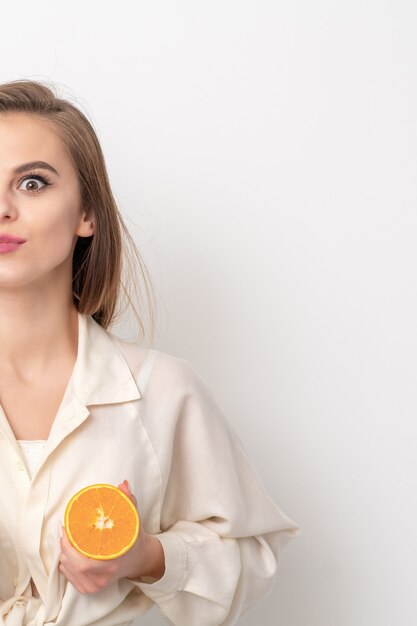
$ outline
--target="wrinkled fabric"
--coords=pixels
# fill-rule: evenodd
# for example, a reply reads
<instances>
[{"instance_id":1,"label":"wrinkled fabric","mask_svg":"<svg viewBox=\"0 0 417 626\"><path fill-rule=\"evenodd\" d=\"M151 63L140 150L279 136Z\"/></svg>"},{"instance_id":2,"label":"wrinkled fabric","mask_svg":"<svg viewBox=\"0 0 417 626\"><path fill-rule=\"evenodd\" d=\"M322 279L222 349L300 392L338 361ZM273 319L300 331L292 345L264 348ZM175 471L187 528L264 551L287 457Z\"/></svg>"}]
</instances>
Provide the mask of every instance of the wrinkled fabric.
<instances>
[{"instance_id":1,"label":"wrinkled fabric","mask_svg":"<svg viewBox=\"0 0 417 626\"><path fill-rule=\"evenodd\" d=\"M156 604L170 623L180 626L229 626L235 623L239 615L268 592L274 580L278 555L283 546L298 533L298 527L278 508L265 491L240 442L218 407L210 389L187 361L124 341L99 326L92 317L78 314L78 346L77 359L63 399L52 426L39 467L30 480L22 454L4 412L0 411L0 626L90 626L125 626ZM127 478L137 501L142 524L146 532L157 536L164 549L166 565L164 576L155 583L123 578L94 594L80 594L60 573L58 524L63 521L65 507L74 493L89 484L106 483L117 485ZM31 579L35 582L39 597L32 596Z\"/></svg>"}]
</instances>

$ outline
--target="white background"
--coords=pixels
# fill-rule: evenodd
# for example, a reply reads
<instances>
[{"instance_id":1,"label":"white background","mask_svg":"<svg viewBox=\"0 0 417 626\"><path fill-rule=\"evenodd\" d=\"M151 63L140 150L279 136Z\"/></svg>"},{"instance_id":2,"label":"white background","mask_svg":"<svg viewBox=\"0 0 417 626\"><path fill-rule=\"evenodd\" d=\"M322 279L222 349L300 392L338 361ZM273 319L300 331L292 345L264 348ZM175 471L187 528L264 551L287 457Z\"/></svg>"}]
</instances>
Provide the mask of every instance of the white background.
<instances>
[{"instance_id":1,"label":"white background","mask_svg":"<svg viewBox=\"0 0 417 626\"><path fill-rule=\"evenodd\" d=\"M155 346L189 360L212 387L225 414L235 427L271 495L303 531L283 552L273 593L241 620L242 626L413 626L416 622L417 354L416 239L417 163L416 16L413 2L377 0L286 0L137 1L117 2L74 0L64 4L53 0L1 4L0 81L22 78L52 80L70 92L95 124L106 155L111 182L122 212L128 218L160 294L160 327ZM156 609L136 623L151 626L163 623Z\"/></svg>"}]
</instances>

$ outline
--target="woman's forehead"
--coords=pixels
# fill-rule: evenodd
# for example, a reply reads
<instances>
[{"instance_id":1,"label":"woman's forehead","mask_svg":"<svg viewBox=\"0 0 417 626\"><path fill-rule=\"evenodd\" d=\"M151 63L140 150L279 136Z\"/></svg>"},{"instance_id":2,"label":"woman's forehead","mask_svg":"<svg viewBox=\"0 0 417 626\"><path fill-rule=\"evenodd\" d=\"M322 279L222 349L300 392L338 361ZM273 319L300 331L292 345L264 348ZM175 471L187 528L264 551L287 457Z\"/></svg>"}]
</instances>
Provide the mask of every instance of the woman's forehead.
<instances>
[{"instance_id":1,"label":"woman's forehead","mask_svg":"<svg viewBox=\"0 0 417 626\"><path fill-rule=\"evenodd\" d=\"M0 167L13 170L24 163L34 161L44 161L50 164L58 170L56 164L57 160L62 167L71 166L70 159L63 141L53 126L53 123L46 119L41 119L35 115L24 113L6 112L8 113L0 113Z\"/></svg>"}]
</instances>

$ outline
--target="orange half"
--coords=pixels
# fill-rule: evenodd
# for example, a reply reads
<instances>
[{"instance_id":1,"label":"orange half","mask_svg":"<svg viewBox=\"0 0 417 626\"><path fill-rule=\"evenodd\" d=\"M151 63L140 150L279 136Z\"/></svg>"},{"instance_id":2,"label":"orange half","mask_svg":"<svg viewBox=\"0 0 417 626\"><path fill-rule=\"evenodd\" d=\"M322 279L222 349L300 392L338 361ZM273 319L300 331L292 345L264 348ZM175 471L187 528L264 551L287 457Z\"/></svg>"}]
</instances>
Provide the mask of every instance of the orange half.
<instances>
[{"instance_id":1,"label":"orange half","mask_svg":"<svg viewBox=\"0 0 417 626\"><path fill-rule=\"evenodd\" d=\"M95 484L86 487L77 492L69 501L64 514L64 525L69 541L79 552L88 557L99 560L107 560L119 557L128 551L135 543L139 534L140 522L138 512L132 500L118 488L109 484Z\"/></svg>"}]
</instances>

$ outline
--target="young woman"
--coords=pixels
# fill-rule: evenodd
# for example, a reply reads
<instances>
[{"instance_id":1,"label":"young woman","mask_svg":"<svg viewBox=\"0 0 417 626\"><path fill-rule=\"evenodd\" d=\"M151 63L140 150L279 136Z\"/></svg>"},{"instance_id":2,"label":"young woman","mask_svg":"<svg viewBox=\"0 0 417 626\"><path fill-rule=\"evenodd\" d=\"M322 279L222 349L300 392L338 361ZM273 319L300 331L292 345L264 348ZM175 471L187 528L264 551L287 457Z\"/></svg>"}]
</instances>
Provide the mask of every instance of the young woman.
<instances>
[{"instance_id":1,"label":"young woman","mask_svg":"<svg viewBox=\"0 0 417 626\"><path fill-rule=\"evenodd\" d=\"M241 613L268 592L273 581L278 551L299 530L266 495L233 431L223 417L207 385L186 361L118 338L109 329L126 285L121 284L125 244L132 243L112 196L102 151L92 126L79 109L45 85L32 81L15 81L0 86L0 625L112 626L128 624L155 603L170 623L180 626L233 625ZM138 504L142 523L137 543L124 555L110 561L91 560L73 549L61 524L67 501L80 489L95 482L117 485ZM147 287L146 272L137 255L138 267Z\"/></svg>"}]
</instances>

